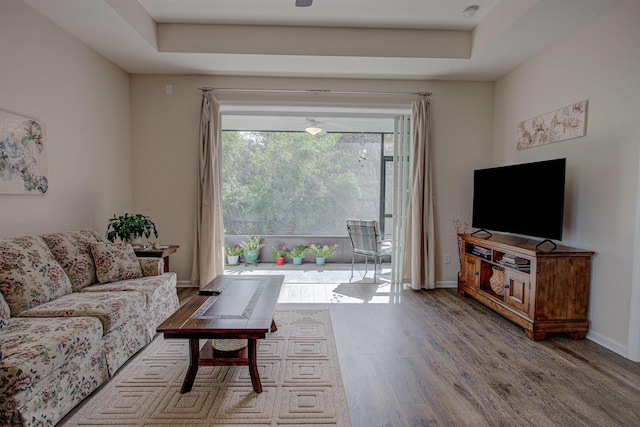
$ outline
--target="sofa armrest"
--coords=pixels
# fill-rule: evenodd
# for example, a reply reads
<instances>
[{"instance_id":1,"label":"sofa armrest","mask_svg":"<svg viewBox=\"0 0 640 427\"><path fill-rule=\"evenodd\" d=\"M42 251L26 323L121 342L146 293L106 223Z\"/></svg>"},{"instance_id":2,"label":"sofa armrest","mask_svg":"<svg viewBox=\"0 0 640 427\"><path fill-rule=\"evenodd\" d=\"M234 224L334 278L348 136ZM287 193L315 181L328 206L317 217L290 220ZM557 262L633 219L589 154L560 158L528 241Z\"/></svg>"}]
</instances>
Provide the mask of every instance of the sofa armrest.
<instances>
[{"instance_id":1,"label":"sofa armrest","mask_svg":"<svg viewBox=\"0 0 640 427\"><path fill-rule=\"evenodd\" d=\"M162 258L146 257L137 257L140 264L143 276L155 276L160 275L164 273L164 261Z\"/></svg>"}]
</instances>

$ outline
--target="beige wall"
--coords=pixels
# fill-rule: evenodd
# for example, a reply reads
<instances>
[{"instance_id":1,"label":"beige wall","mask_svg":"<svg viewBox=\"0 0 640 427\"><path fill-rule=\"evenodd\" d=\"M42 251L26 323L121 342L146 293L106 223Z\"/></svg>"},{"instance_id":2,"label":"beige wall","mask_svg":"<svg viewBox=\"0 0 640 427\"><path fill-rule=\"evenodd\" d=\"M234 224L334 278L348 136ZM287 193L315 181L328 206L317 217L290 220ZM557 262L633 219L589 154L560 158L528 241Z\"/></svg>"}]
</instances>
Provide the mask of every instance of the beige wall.
<instances>
[{"instance_id":1,"label":"beige wall","mask_svg":"<svg viewBox=\"0 0 640 427\"><path fill-rule=\"evenodd\" d=\"M198 86L395 91L432 91L434 134L436 216L438 237L437 276L440 285L454 285L457 271L456 246L450 223L452 218L469 216L472 193L472 170L482 167L562 157L568 158L567 202L564 244L595 250L590 306L591 331L589 337L623 355L627 350L630 316L640 308L631 309L634 244L638 185L640 94L640 26L640 2L628 0L494 83L449 82L286 79L191 76L131 76L118 68L20 1L1 0L0 9L0 110L37 118L46 124L50 190L45 196L0 195L0 238L84 227L105 231L107 219L113 214L133 210L150 215L158 225L161 242L181 244L181 250L171 260L182 282L190 277L197 157L197 131L201 97ZM517 122L583 99L589 99L587 137L519 151L514 148ZM353 108L408 107L408 99L318 95L281 97L250 94L235 96L220 96L222 105L336 105ZM450 266L442 263L445 252L454 255ZM165 84L173 84L173 96L165 95Z\"/></svg>"},{"instance_id":2,"label":"beige wall","mask_svg":"<svg viewBox=\"0 0 640 427\"><path fill-rule=\"evenodd\" d=\"M172 270L177 271L179 280L186 281L190 279L194 213L193 209L196 193L197 144L201 96L198 87L204 86L240 88L244 87L267 88L327 89L357 91L432 91L436 205L437 225L439 240L437 252L437 279L442 287L455 285L458 268L456 243L450 227L450 219L457 214L469 215L472 190L472 169L489 165L491 160L490 150L492 133L493 83L337 80L250 78L161 75L134 75L132 79L132 106L135 209L151 216L158 226L161 242L179 244L181 250L172 257ZM409 110L410 98L398 97L317 95L232 94L227 93L218 95L223 109L241 105L314 106L341 106L345 108L401 108ZM452 254L452 264L444 265L442 256L446 253ZM172 85L173 95L165 95L166 85Z\"/></svg>"},{"instance_id":3,"label":"beige wall","mask_svg":"<svg viewBox=\"0 0 640 427\"><path fill-rule=\"evenodd\" d=\"M590 338L626 356L629 326L633 265L638 261L633 259L640 136L638 121L640 114L640 28L640 1L625 1L581 30L521 66L496 82L495 99L493 163L499 165L564 157L568 160L564 244L595 251L597 255L593 258L589 317L591 321ZM569 140L519 151L515 147L517 122L521 121L584 99L589 99L586 137Z\"/></svg>"},{"instance_id":4,"label":"beige wall","mask_svg":"<svg viewBox=\"0 0 640 427\"><path fill-rule=\"evenodd\" d=\"M129 75L49 21L19 0L1 0L0 8L0 110L14 114L37 118L46 125L49 190L44 196L26 195L0 195L0 237L52 232L85 227L104 232L109 216L132 207Z\"/></svg>"}]
</instances>

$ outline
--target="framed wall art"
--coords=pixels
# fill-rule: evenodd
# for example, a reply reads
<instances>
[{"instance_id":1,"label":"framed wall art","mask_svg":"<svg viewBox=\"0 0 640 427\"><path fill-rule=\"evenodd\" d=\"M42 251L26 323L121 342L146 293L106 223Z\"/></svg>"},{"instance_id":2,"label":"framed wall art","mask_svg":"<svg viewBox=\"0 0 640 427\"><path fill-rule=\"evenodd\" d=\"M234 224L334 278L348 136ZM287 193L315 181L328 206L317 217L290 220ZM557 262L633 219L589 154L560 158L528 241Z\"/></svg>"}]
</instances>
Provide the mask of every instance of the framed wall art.
<instances>
[{"instance_id":1,"label":"framed wall art","mask_svg":"<svg viewBox=\"0 0 640 427\"><path fill-rule=\"evenodd\" d=\"M586 133L586 124L587 100L584 100L519 123L517 130L517 149L520 150L546 144L560 141L584 136Z\"/></svg>"},{"instance_id":2,"label":"framed wall art","mask_svg":"<svg viewBox=\"0 0 640 427\"><path fill-rule=\"evenodd\" d=\"M48 188L47 150L45 134L45 127L43 123L35 119L15 115L0 111L0 194L43 194L47 192Z\"/></svg>"}]
</instances>

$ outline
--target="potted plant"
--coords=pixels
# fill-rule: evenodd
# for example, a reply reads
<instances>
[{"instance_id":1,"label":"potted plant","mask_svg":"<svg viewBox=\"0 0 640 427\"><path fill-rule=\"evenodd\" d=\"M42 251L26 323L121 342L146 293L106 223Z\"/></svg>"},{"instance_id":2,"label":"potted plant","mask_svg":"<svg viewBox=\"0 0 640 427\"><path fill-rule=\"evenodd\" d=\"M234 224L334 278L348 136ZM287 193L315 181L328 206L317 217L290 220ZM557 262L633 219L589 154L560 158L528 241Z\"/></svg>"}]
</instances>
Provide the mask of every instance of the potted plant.
<instances>
[{"instance_id":1,"label":"potted plant","mask_svg":"<svg viewBox=\"0 0 640 427\"><path fill-rule=\"evenodd\" d=\"M294 265L301 265L302 263L302 259L305 255L307 251L307 247L303 245L298 245L289 251L287 255L292 259Z\"/></svg>"},{"instance_id":2,"label":"potted plant","mask_svg":"<svg viewBox=\"0 0 640 427\"><path fill-rule=\"evenodd\" d=\"M244 241L239 244L240 247L243 251L243 255L246 263L256 263L259 257L259 251L265 245L259 241L263 238L259 236L253 236Z\"/></svg>"},{"instance_id":3,"label":"potted plant","mask_svg":"<svg viewBox=\"0 0 640 427\"><path fill-rule=\"evenodd\" d=\"M227 262L229 266L234 266L239 264L239 256L243 254L243 249L237 243L235 246L231 246L227 243L225 246L225 253L227 257Z\"/></svg>"},{"instance_id":4,"label":"potted plant","mask_svg":"<svg viewBox=\"0 0 640 427\"><path fill-rule=\"evenodd\" d=\"M323 245L323 246L311 244L308 249L316 258L316 265L325 265L325 259L334 256L336 252L338 246L337 244L331 245Z\"/></svg>"},{"instance_id":5,"label":"potted plant","mask_svg":"<svg viewBox=\"0 0 640 427\"><path fill-rule=\"evenodd\" d=\"M109 220L106 237L113 243L117 237L124 242L129 242L137 245L141 244L142 236L149 238L152 233L157 239L158 235L154 222L147 216L140 214L134 214L126 213L120 217L115 215Z\"/></svg>"},{"instance_id":6,"label":"potted plant","mask_svg":"<svg viewBox=\"0 0 640 427\"><path fill-rule=\"evenodd\" d=\"M287 247L280 243L275 247L272 247L271 254L272 257L276 259L276 265L284 265L285 257L286 256L288 252Z\"/></svg>"}]
</instances>

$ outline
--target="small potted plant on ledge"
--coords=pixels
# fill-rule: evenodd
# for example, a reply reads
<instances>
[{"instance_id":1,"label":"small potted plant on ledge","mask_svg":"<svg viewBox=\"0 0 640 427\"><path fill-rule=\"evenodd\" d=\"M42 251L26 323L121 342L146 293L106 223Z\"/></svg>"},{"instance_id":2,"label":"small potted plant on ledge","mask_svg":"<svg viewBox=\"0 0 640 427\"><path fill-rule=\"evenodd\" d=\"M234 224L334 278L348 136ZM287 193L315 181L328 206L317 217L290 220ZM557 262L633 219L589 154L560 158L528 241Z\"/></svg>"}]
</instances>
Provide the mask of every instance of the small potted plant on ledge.
<instances>
[{"instance_id":1,"label":"small potted plant on ledge","mask_svg":"<svg viewBox=\"0 0 640 427\"><path fill-rule=\"evenodd\" d=\"M311 244L309 247L309 251L316 257L316 265L324 265L326 258L329 258L335 255L338 246L337 244L331 245L323 245L323 246Z\"/></svg>"},{"instance_id":2,"label":"small potted plant on ledge","mask_svg":"<svg viewBox=\"0 0 640 427\"><path fill-rule=\"evenodd\" d=\"M293 263L293 265L301 265L302 263L302 259L305 255L307 252L307 247L303 245L298 245L289 251L287 255L292 259Z\"/></svg>"},{"instance_id":3,"label":"small potted plant on ledge","mask_svg":"<svg viewBox=\"0 0 640 427\"><path fill-rule=\"evenodd\" d=\"M114 242L117 237L123 242L127 242L136 245L140 245L143 237L149 238L152 233L157 239L158 235L154 222L147 216L140 214L134 214L126 213L120 217L114 214L113 218L109 219L106 236L109 241Z\"/></svg>"},{"instance_id":4,"label":"small potted plant on ledge","mask_svg":"<svg viewBox=\"0 0 640 427\"><path fill-rule=\"evenodd\" d=\"M285 256L286 256L288 252L287 247L280 243L275 247L272 247L271 256L276 259L276 265L282 266L285 262Z\"/></svg>"},{"instance_id":5,"label":"small potted plant on ledge","mask_svg":"<svg viewBox=\"0 0 640 427\"><path fill-rule=\"evenodd\" d=\"M239 256L243 254L243 250L239 245L231 246L228 244L226 244L225 248L225 253L227 257L227 264L230 266L235 266L239 264Z\"/></svg>"},{"instance_id":6,"label":"small potted plant on ledge","mask_svg":"<svg viewBox=\"0 0 640 427\"><path fill-rule=\"evenodd\" d=\"M254 236L249 238L245 241L241 242L239 246L243 249L243 254L246 263L255 263L258 261L260 249L265 246L265 245L259 241L263 238L259 236Z\"/></svg>"}]
</instances>

